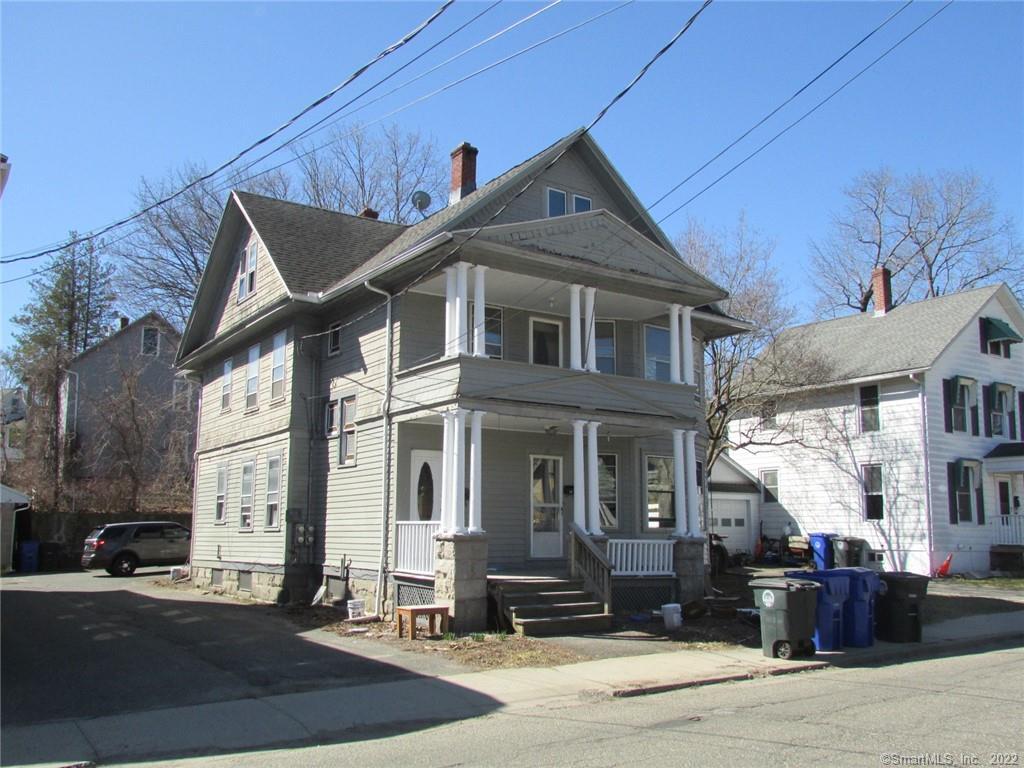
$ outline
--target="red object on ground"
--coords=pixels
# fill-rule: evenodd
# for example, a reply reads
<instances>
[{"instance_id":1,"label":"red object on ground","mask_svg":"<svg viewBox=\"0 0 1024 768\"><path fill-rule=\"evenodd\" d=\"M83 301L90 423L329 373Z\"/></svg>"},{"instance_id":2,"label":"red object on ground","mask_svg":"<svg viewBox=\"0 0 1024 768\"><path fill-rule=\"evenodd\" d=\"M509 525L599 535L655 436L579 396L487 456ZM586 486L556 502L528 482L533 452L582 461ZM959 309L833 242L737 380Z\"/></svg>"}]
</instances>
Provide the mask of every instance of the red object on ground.
<instances>
[{"instance_id":1,"label":"red object on ground","mask_svg":"<svg viewBox=\"0 0 1024 768\"><path fill-rule=\"evenodd\" d=\"M941 566L936 570L934 575L937 577L948 577L953 557L951 552L945 559Z\"/></svg>"}]
</instances>

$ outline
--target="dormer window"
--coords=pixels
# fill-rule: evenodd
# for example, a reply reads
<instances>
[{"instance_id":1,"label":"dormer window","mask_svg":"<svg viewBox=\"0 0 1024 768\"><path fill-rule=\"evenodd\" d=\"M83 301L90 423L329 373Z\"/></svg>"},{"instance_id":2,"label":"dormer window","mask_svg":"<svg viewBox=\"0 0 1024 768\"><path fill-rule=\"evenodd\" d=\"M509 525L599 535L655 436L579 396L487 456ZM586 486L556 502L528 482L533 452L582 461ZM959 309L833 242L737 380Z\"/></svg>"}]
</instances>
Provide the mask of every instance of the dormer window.
<instances>
[{"instance_id":1,"label":"dormer window","mask_svg":"<svg viewBox=\"0 0 1024 768\"><path fill-rule=\"evenodd\" d=\"M256 288L257 250L257 245L254 240L243 250L240 259L238 282L238 301L241 301L254 293Z\"/></svg>"},{"instance_id":2,"label":"dormer window","mask_svg":"<svg viewBox=\"0 0 1024 768\"><path fill-rule=\"evenodd\" d=\"M999 318L985 317L979 319L981 352L1009 359L1011 356L1010 345L1022 342L1024 338L1011 327L1009 323Z\"/></svg>"}]
</instances>

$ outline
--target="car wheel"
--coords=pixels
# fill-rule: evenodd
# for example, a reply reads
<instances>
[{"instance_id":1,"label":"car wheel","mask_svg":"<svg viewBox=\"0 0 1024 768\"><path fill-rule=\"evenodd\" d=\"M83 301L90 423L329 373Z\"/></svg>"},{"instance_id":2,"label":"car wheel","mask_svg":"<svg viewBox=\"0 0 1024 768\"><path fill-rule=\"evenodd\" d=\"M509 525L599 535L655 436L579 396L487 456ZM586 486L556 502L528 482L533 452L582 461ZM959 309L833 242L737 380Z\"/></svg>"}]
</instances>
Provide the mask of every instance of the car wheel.
<instances>
[{"instance_id":1,"label":"car wheel","mask_svg":"<svg viewBox=\"0 0 1024 768\"><path fill-rule=\"evenodd\" d=\"M115 559L111 567L114 575L125 577L133 574L137 567L137 561L134 556L127 554L122 554Z\"/></svg>"}]
</instances>

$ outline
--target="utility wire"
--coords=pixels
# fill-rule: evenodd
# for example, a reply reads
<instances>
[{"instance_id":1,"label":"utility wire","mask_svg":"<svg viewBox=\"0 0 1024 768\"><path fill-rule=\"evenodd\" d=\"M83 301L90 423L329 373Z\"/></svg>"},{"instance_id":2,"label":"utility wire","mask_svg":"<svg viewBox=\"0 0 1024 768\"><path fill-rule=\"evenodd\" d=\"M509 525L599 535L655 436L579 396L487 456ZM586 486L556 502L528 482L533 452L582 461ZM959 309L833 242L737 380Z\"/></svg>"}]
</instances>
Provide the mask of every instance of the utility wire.
<instances>
[{"instance_id":1,"label":"utility wire","mask_svg":"<svg viewBox=\"0 0 1024 768\"><path fill-rule=\"evenodd\" d=\"M305 115L331 98L378 62L413 40L451 6L455 0L444 0L441 6L415 28L394 43L382 50L372 59L357 69L342 82L307 106L270 133L262 137L210 172L195 179L173 193L147 206L133 214L87 235L67 241L56 247L46 249L29 255L0 259L0 264L4 264L34 259L51 254L68 247L93 239L114 229L137 219L154 209L175 199L190 189L219 173L253 150L288 128Z\"/></svg>"}]
</instances>

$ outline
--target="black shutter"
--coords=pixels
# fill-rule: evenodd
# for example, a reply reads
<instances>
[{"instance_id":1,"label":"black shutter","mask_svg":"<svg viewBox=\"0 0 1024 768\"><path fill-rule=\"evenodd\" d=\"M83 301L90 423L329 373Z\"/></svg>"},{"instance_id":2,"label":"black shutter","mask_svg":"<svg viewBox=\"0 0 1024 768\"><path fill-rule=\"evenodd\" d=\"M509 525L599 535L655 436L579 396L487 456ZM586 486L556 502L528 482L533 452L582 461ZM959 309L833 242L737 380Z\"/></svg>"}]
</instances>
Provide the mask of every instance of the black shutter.
<instances>
[{"instance_id":1,"label":"black shutter","mask_svg":"<svg viewBox=\"0 0 1024 768\"><path fill-rule=\"evenodd\" d=\"M943 379L942 383L943 393L943 403L945 432L952 433L952 414L953 392L952 394L953 383L953 379Z\"/></svg>"},{"instance_id":2,"label":"black shutter","mask_svg":"<svg viewBox=\"0 0 1024 768\"><path fill-rule=\"evenodd\" d=\"M956 494L958 483L956 476L957 472L957 466L955 462L947 462L947 479L949 510L949 520L950 524L955 525L959 522L957 507L957 494Z\"/></svg>"},{"instance_id":3,"label":"black shutter","mask_svg":"<svg viewBox=\"0 0 1024 768\"><path fill-rule=\"evenodd\" d=\"M983 353L988 353L988 347L986 335L986 323L985 318L979 318L980 351Z\"/></svg>"},{"instance_id":4,"label":"black shutter","mask_svg":"<svg viewBox=\"0 0 1024 768\"><path fill-rule=\"evenodd\" d=\"M1009 429L1009 436L1011 440L1016 441L1017 439L1017 411L1010 411L1008 415ZM1015 405L1011 402L1009 402L1007 406L1011 408Z\"/></svg>"},{"instance_id":5,"label":"black shutter","mask_svg":"<svg viewBox=\"0 0 1024 768\"><path fill-rule=\"evenodd\" d=\"M983 484L981 474L981 467L979 466L978 471L978 477L974 479L977 484L975 491L976 504L977 510L977 522L980 526L985 524L984 498L983 489Z\"/></svg>"},{"instance_id":6,"label":"black shutter","mask_svg":"<svg viewBox=\"0 0 1024 768\"><path fill-rule=\"evenodd\" d=\"M1008 341L1003 341L1003 357L1007 359L1011 359L1011 343Z\"/></svg>"},{"instance_id":7,"label":"black shutter","mask_svg":"<svg viewBox=\"0 0 1024 768\"><path fill-rule=\"evenodd\" d=\"M979 415L979 409L977 403L971 406L970 412L971 414L971 428L973 436L977 436L980 434Z\"/></svg>"},{"instance_id":8,"label":"black shutter","mask_svg":"<svg viewBox=\"0 0 1024 768\"><path fill-rule=\"evenodd\" d=\"M1017 415L1020 421L1020 434L1022 439L1024 439L1024 392L1018 393L1018 406Z\"/></svg>"},{"instance_id":9,"label":"black shutter","mask_svg":"<svg viewBox=\"0 0 1024 768\"><path fill-rule=\"evenodd\" d=\"M982 385L982 395L984 419L984 432L986 437L992 437L992 425L991 418L993 394L992 387Z\"/></svg>"}]
</instances>

